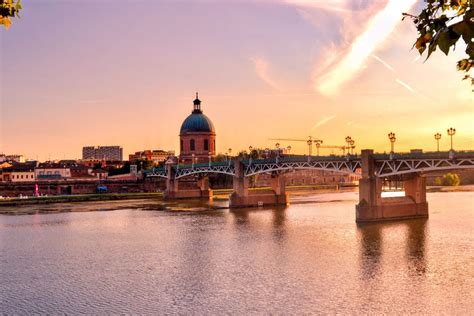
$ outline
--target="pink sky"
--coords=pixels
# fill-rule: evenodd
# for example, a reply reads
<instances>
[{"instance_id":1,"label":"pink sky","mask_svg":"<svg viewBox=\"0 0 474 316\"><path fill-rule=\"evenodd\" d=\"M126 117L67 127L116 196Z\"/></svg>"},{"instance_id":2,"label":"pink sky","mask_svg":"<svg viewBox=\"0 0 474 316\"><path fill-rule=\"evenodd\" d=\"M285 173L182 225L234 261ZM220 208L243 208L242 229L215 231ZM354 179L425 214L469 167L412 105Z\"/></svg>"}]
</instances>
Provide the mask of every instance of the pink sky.
<instances>
[{"instance_id":1,"label":"pink sky","mask_svg":"<svg viewBox=\"0 0 474 316\"><path fill-rule=\"evenodd\" d=\"M378 151L389 151L387 132L397 133L396 150L406 151L412 148L435 149L434 133L442 132L441 147L448 150L446 128L456 127L455 145L456 149L472 149L474 112L471 87L454 68L464 49L460 46L447 57L437 52L426 62L410 49L416 36L416 31L409 21L401 22L401 10L418 11L421 5L416 0L366 1L337 0L328 8L327 1L311 0L181 1L124 0L52 1L24 0L21 16L8 31L0 30L1 50L1 117L0 152L23 154L30 158L80 158L82 145L122 145L125 153L147 149L177 149L180 124L191 111L195 91L199 90L204 112L212 119L216 128L218 152L225 152L230 146L234 152L250 147L272 147L275 143L268 138L304 138L310 135L323 139L326 144L342 145L347 134L355 138L357 149L372 148ZM305 143L281 143L283 147L291 144L294 153L307 153Z\"/></svg>"}]
</instances>

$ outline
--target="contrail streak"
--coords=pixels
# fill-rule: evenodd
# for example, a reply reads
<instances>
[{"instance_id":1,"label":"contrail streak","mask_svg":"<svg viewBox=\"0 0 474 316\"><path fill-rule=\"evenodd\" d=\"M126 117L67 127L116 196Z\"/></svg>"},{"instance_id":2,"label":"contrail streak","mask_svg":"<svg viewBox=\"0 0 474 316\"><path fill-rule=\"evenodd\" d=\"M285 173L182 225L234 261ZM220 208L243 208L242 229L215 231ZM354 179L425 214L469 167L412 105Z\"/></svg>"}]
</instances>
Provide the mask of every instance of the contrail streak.
<instances>
[{"instance_id":1,"label":"contrail streak","mask_svg":"<svg viewBox=\"0 0 474 316\"><path fill-rule=\"evenodd\" d=\"M372 57L378 61L384 66L388 69L393 72L395 72L395 69L390 65L386 62L377 56L373 54Z\"/></svg>"},{"instance_id":2,"label":"contrail streak","mask_svg":"<svg viewBox=\"0 0 474 316\"><path fill-rule=\"evenodd\" d=\"M325 95L333 95L337 93L341 85L353 78L362 67L365 61L387 37L394 29L401 19L401 13L408 11L418 0L390 0L387 4L384 9L377 13L368 24L366 30L360 35L356 39L352 44L350 50L334 68L318 79L315 88L321 93Z\"/></svg>"},{"instance_id":3,"label":"contrail streak","mask_svg":"<svg viewBox=\"0 0 474 316\"><path fill-rule=\"evenodd\" d=\"M400 85L407 89L408 90L413 93L415 93L415 90L410 86L409 85L398 78L395 81Z\"/></svg>"},{"instance_id":4,"label":"contrail streak","mask_svg":"<svg viewBox=\"0 0 474 316\"><path fill-rule=\"evenodd\" d=\"M331 120L335 118L336 116L337 115L333 115L325 117L315 124L312 128L313 129L314 129L323 125L327 123Z\"/></svg>"}]
</instances>

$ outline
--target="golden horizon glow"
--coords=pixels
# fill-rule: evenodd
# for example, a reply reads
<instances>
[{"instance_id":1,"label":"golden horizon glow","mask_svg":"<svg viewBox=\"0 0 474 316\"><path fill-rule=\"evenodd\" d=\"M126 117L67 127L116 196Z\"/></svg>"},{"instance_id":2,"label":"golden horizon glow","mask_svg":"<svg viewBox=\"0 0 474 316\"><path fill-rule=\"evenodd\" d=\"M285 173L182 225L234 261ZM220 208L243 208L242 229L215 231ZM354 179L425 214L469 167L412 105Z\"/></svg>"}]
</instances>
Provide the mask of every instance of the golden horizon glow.
<instances>
[{"instance_id":1,"label":"golden horizon glow","mask_svg":"<svg viewBox=\"0 0 474 316\"><path fill-rule=\"evenodd\" d=\"M119 0L112 5L96 2L93 10L81 2L24 0L22 16L7 32L1 31L2 104L0 110L0 153L23 154L33 160L80 158L82 147L89 145L121 145L125 155L147 149L179 150L179 128L192 109L195 91L199 91L203 111L214 123L217 134L217 152L224 153L231 147L234 154L249 147L270 148L276 144L271 138L306 138L310 135L324 140L324 144L342 146L348 134L356 141L356 151L365 148L381 152L391 150L386 134L391 131L397 134L396 151L408 151L415 147L427 151L436 149L435 133L441 133L440 147L444 151L450 149L446 128L455 127L454 147L458 150L474 149L474 104L470 85L454 67L466 47L461 45L447 57L436 51L427 62L411 49L417 32L410 21L401 22L401 11L412 5L414 1L368 0L363 2L354 0L322 1L260 0L226 3L189 0L185 5L175 2L139 2L131 8ZM282 147L292 146L292 154L308 154L305 142L280 142ZM329 149L321 149L321 154L340 153ZM411 12L419 11L419 1Z\"/></svg>"}]
</instances>

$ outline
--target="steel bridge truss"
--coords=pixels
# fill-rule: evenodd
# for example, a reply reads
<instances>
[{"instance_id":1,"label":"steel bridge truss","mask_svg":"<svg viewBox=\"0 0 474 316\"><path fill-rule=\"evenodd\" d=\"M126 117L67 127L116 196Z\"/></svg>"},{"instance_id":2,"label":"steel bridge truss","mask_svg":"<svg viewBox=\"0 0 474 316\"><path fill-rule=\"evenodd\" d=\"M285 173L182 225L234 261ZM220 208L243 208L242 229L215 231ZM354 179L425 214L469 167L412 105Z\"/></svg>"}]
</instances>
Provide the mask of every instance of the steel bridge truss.
<instances>
[{"instance_id":1,"label":"steel bridge truss","mask_svg":"<svg viewBox=\"0 0 474 316\"><path fill-rule=\"evenodd\" d=\"M177 179L192 175L207 174L224 174L232 176L236 175L235 174L235 169L233 164L229 164L223 165L222 164L216 165L210 165L204 166L196 166L188 168L184 168L176 169L175 175L175 179Z\"/></svg>"},{"instance_id":2,"label":"steel bridge truss","mask_svg":"<svg viewBox=\"0 0 474 316\"><path fill-rule=\"evenodd\" d=\"M264 173L281 172L297 170L317 170L350 174L356 174L356 170L360 168L361 164L360 160L332 160L326 161L322 160L318 161L310 161L295 161L267 163L251 163L246 166L245 172L245 176L252 176L258 174Z\"/></svg>"},{"instance_id":3,"label":"steel bridge truss","mask_svg":"<svg viewBox=\"0 0 474 316\"><path fill-rule=\"evenodd\" d=\"M406 159L398 160L394 159L378 160L375 161L376 168L375 172L375 176L380 177L386 177L399 175L412 173L436 171L461 169L472 168L474 167L474 159L469 158L453 159L441 159Z\"/></svg>"},{"instance_id":4,"label":"steel bridge truss","mask_svg":"<svg viewBox=\"0 0 474 316\"><path fill-rule=\"evenodd\" d=\"M315 159L308 157L293 157L290 159L280 159L250 160L242 161L244 168L244 176L248 177L264 173L268 173L289 172L295 170L317 170L350 174L360 174L361 162L359 157L336 158L332 157L325 159ZM387 177L413 173L474 168L474 155L454 158L450 157L398 157L394 158L384 157L375 158L375 177ZM182 166L174 166L174 177L177 179L193 175L224 174L231 176L235 176L235 166L233 161L226 163L217 163ZM166 168L154 168L148 174L148 176L155 177L167 178L168 176Z\"/></svg>"},{"instance_id":5,"label":"steel bridge truss","mask_svg":"<svg viewBox=\"0 0 474 316\"><path fill-rule=\"evenodd\" d=\"M165 168L153 168L150 173L149 171L147 174L148 177L155 177L168 178L167 172Z\"/></svg>"}]
</instances>

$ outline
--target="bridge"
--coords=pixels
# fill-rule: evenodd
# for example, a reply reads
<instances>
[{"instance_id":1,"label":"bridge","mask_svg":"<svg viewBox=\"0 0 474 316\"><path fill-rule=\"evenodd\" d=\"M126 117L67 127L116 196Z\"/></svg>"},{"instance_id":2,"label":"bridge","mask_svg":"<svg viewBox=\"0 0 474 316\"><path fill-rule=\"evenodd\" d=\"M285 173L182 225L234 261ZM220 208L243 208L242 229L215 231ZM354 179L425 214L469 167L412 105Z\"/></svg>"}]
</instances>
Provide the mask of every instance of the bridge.
<instances>
[{"instance_id":1,"label":"bridge","mask_svg":"<svg viewBox=\"0 0 474 316\"><path fill-rule=\"evenodd\" d=\"M363 150L361 155L331 156L318 156L294 155L264 159L231 159L224 161L185 165L178 164L176 157L169 158L164 168L156 168L147 171L147 177L160 177L166 179L166 187L165 197L169 199L192 198L208 198L213 194L209 188L208 175L213 174L224 174L233 177L233 187L234 191L230 198L230 207L249 207L267 205L287 204L288 200L284 181L285 173L297 170L317 170L360 175L359 188L359 202L356 208L356 222L363 222L428 216L428 205L426 199L426 180L425 175L430 172L456 170L470 168L474 168L474 151L456 152L452 151L446 152L425 153L377 154L370 150ZM393 198L381 198L382 186L385 179L396 178L403 181L405 192L405 197ZM249 177L263 173L271 174L271 189L255 192L249 191ZM198 176L197 189L179 189L179 179L192 176Z\"/></svg>"}]
</instances>

